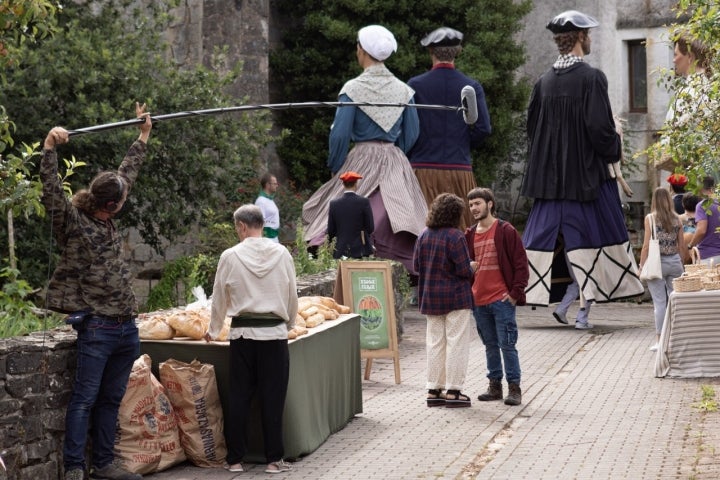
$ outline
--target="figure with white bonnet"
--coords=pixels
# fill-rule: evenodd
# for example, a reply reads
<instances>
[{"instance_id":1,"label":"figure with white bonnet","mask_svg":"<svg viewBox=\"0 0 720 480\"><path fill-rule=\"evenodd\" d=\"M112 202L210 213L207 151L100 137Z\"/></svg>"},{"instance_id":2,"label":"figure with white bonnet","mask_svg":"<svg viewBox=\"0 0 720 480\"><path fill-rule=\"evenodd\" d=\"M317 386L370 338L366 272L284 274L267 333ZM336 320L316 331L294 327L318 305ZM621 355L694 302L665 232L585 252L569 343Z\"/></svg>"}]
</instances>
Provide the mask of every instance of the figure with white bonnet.
<instances>
[{"instance_id":1,"label":"figure with white bonnet","mask_svg":"<svg viewBox=\"0 0 720 480\"><path fill-rule=\"evenodd\" d=\"M600 25L592 16L570 9L558 15L547 24L559 53L552 66L535 84L531 96L527 119L528 157L521 190L522 195L534 200L523 235L530 268L530 277L526 293L528 305L549 305L553 270L567 260L570 276L578 282L581 307L592 302L606 302L641 295L644 289L637 276L637 267L632 251L612 165L620 160L622 153L622 139L615 124L608 94L608 82L604 73L586 63L584 57L591 52L590 29ZM585 308L576 317L575 328L582 330L591 328ZM564 243L564 255L557 254L557 264L552 265L560 237Z\"/></svg>"},{"instance_id":2,"label":"figure with white bonnet","mask_svg":"<svg viewBox=\"0 0 720 480\"><path fill-rule=\"evenodd\" d=\"M342 193L343 185L337 178L338 172L363 172L363 180L356 193L370 200L374 221L375 256L400 261L413 273L412 257L416 238L424 228L424 221L427 215L427 206L416 177L405 155L415 143L420 133L417 108L400 106L386 107L365 105L338 107L330 131L328 165L333 177L316 191L304 205L302 215L305 237L310 246L321 245L325 240L330 200L334 199ZM394 76L384 63L398 47L395 37L386 27L372 24L359 30L356 47L356 59L363 73L344 84L338 97L339 102L414 104L413 90ZM355 145L348 151L351 142Z\"/></svg>"},{"instance_id":3,"label":"figure with white bonnet","mask_svg":"<svg viewBox=\"0 0 720 480\"><path fill-rule=\"evenodd\" d=\"M463 32L447 27L440 27L426 35L419 43L427 49L432 63L431 70L409 79L408 84L415 92L415 100L418 104L459 105L462 89L469 85L475 92L478 120L469 126L458 113L446 110L423 109L418 111L420 123L420 136L407 156L416 175L428 206L440 194L446 192L453 193L461 198L477 186L472 167L471 150L480 147L491 131L491 124L482 84L456 69L455 61L462 51ZM465 209L459 226L463 229L473 223L469 209Z\"/></svg>"}]
</instances>

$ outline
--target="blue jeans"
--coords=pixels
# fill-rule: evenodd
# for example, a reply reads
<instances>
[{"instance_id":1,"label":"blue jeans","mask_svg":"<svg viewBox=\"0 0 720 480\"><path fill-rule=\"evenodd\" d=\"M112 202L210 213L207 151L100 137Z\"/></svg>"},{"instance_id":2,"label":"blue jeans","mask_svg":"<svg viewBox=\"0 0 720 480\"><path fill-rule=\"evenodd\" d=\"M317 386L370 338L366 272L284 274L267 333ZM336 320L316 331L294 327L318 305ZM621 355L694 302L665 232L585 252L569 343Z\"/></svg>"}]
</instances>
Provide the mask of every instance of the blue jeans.
<instances>
[{"instance_id":1,"label":"blue jeans","mask_svg":"<svg viewBox=\"0 0 720 480\"><path fill-rule=\"evenodd\" d=\"M90 436L92 440L92 465L100 469L112 462L118 412L119 406L124 395L133 363L139 355L139 343L138 330L133 320L120 322L93 315L78 326L77 351L77 364L73 392L66 412L64 452L64 466L66 471L75 468L86 468L85 453L89 425L92 425Z\"/></svg>"},{"instance_id":2,"label":"blue jeans","mask_svg":"<svg viewBox=\"0 0 720 480\"><path fill-rule=\"evenodd\" d=\"M520 384L521 373L518 353L516 347L518 332L515 315L516 308L512 303L505 301L498 301L484 306L475 306L473 312L478 332L485 347L488 372L487 377L492 380L503 380L503 362L505 370L505 376L508 383Z\"/></svg>"}]
</instances>

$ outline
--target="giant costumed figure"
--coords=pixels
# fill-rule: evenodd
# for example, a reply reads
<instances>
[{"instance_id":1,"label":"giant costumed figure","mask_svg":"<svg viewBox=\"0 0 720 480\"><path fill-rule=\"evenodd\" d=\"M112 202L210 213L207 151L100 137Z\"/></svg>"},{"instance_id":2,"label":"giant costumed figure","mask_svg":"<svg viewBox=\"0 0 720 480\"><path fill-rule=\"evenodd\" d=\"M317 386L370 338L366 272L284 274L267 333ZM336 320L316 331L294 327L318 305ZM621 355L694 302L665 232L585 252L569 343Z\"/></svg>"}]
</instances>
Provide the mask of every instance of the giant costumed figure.
<instances>
[{"instance_id":1,"label":"giant costumed figure","mask_svg":"<svg viewBox=\"0 0 720 480\"><path fill-rule=\"evenodd\" d=\"M425 227L424 222L427 215L427 206L416 177L405 155L417 140L419 129L418 115L415 108L386 108L371 106L337 108L329 139L329 152L328 165L334 177L319 188L303 206L302 216L305 240L312 246L322 244L326 235L330 201L342 195L343 187L336 177L340 171L363 171L363 181L356 194L369 198L375 223L374 236L377 257L401 261L409 271L415 273L412 261L416 238ZM358 63L363 69L363 73L346 83L340 91L339 100L343 102L379 102L414 103L412 89L398 79L385 67L384 62L397 48L397 43L392 33L380 25L370 25L359 30L356 52ZM347 152L351 141L355 146Z\"/></svg>"},{"instance_id":2,"label":"giant costumed figure","mask_svg":"<svg viewBox=\"0 0 720 480\"><path fill-rule=\"evenodd\" d=\"M527 128L529 145L528 158L521 194L534 200L523 236L530 269L530 277L526 291L528 305L549 305L554 252L560 236L573 274L579 285L581 301L607 302L639 295L645 291L637 276L637 267L630 245L614 172L622 154L621 137L616 128L607 91L607 79L603 72L585 63L582 57L590 52L589 28L598 26L598 21L587 15L573 10L560 13L546 26L554 35L560 54L552 68L543 75L534 86L528 111Z\"/></svg>"}]
</instances>

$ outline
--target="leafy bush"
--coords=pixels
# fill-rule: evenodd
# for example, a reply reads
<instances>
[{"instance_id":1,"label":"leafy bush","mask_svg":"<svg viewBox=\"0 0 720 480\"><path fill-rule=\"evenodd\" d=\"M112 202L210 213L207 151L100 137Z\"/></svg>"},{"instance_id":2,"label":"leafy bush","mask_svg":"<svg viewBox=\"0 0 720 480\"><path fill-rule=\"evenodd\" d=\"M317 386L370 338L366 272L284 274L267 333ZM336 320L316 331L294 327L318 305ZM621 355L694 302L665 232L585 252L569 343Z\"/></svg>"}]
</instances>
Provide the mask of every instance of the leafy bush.
<instances>
[{"instance_id":1,"label":"leafy bush","mask_svg":"<svg viewBox=\"0 0 720 480\"><path fill-rule=\"evenodd\" d=\"M314 2L291 0L276 0L276 11L281 12L284 28L280 47L271 51L272 82L280 102L335 101L343 84L360 73L354 54L358 29L369 24L382 24L392 31L399 45L398 51L389 58L385 65L399 78L404 81L429 69L431 63L427 50L419 44L420 39L431 30L446 25L464 32L463 52L457 59L457 67L469 76L480 81L485 89L493 130L483 147L474 153L474 170L480 184L489 185L499 172L507 169L514 144L525 144L524 136L517 136L517 129L522 127L530 89L526 81L516 77L515 70L525 62L524 47L513 39L521 27L520 21L532 8L532 1L480 0L441 0L408 2L392 0L379 0L372 2L337 0ZM333 117L333 109L280 110L277 115L281 127L288 130L277 149L291 176L299 182L301 188L315 189L331 176L326 166L328 136Z\"/></svg>"},{"instance_id":2,"label":"leafy bush","mask_svg":"<svg viewBox=\"0 0 720 480\"><path fill-rule=\"evenodd\" d=\"M62 324L62 317L56 314L49 313L44 317L38 316L34 303L28 298L34 293L29 283L22 279L18 278L19 271L7 267L0 270L0 279L7 280L2 282L2 288L0 292L0 338L5 338L22 335L35 331L54 327Z\"/></svg>"}]
</instances>

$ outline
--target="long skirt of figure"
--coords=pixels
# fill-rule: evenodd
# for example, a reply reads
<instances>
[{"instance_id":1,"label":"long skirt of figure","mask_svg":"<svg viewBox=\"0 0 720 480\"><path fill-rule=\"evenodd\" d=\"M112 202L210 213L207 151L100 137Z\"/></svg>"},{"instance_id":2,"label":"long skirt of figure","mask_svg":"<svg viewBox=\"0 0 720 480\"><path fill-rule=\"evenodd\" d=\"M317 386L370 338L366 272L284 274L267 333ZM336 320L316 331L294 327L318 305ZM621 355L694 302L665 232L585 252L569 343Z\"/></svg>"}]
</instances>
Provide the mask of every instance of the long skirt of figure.
<instances>
[{"instance_id":1,"label":"long skirt of figure","mask_svg":"<svg viewBox=\"0 0 720 480\"><path fill-rule=\"evenodd\" d=\"M601 187L598 198L590 202L536 199L531 210L522 239L526 249L529 263L530 277L526 292L528 305L547 306L551 300L552 278L557 275L553 272L553 263L559 234L563 240L568 262L585 300L600 303L638 296L644 292L644 288L638 278L638 269L631 247L615 180L610 180Z\"/></svg>"},{"instance_id":2,"label":"long skirt of figure","mask_svg":"<svg viewBox=\"0 0 720 480\"><path fill-rule=\"evenodd\" d=\"M303 206L302 218L304 226L304 237L309 246L316 246L322 244L326 237L330 201L343 194L344 188L338 176L347 171L353 171L362 175L363 179L359 182L357 194L369 198L373 212L375 227L373 237L377 257L396 260L402 263L413 274L412 258L416 239L424 228L427 215L427 206L416 177L407 159L401 150L392 143L372 141L359 143L350 151L343 165L336 175L318 189Z\"/></svg>"}]
</instances>

